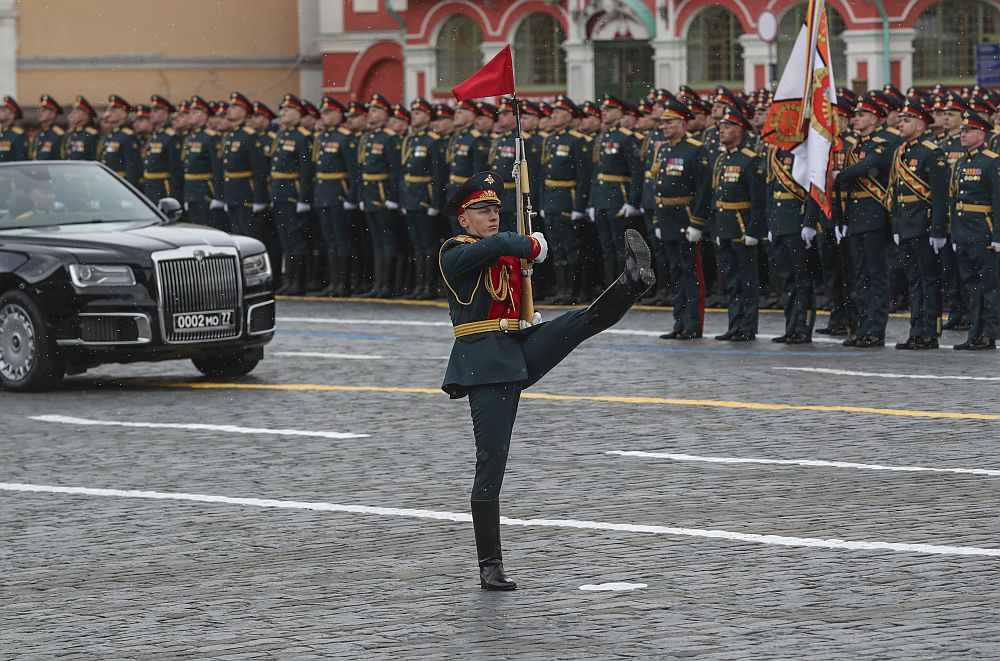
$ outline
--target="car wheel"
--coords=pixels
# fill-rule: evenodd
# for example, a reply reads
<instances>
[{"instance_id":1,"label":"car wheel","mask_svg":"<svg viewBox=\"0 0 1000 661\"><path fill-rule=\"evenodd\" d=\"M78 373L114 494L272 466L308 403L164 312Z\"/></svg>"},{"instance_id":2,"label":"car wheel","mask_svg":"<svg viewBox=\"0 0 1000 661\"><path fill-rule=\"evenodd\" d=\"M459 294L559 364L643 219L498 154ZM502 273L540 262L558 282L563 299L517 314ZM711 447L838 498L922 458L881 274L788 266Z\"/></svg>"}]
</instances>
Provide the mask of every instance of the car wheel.
<instances>
[{"instance_id":1,"label":"car wheel","mask_svg":"<svg viewBox=\"0 0 1000 661\"><path fill-rule=\"evenodd\" d=\"M236 377L248 375L257 365L263 357L263 350L259 349L250 349L237 354L229 354L207 357L193 358L192 362L197 369L207 376L214 377Z\"/></svg>"},{"instance_id":2,"label":"car wheel","mask_svg":"<svg viewBox=\"0 0 1000 661\"><path fill-rule=\"evenodd\" d=\"M47 325L40 306L28 295L20 291L12 291L0 296L0 387L12 391L34 391L46 389L58 383L64 375L64 367L55 350L54 343L48 333Z\"/></svg>"}]
</instances>

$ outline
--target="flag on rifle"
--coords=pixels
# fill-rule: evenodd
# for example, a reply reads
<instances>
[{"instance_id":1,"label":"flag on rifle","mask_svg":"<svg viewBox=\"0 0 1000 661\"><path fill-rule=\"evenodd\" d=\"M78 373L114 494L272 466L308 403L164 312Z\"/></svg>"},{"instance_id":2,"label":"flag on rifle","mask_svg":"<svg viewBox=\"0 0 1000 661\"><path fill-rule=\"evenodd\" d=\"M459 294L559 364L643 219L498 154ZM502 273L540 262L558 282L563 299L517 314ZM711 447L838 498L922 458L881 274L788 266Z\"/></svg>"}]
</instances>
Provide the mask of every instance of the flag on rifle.
<instances>
[{"instance_id":1,"label":"flag on rifle","mask_svg":"<svg viewBox=\"0 0 1000 661\"><path fill-rule=\"evenodd\" d=\"M469 99L514 94L515 90L514 85L513 66L510 45L507 45L492 59L478 71L451 90L457 100Z\"/></svg>"}]
</instances>

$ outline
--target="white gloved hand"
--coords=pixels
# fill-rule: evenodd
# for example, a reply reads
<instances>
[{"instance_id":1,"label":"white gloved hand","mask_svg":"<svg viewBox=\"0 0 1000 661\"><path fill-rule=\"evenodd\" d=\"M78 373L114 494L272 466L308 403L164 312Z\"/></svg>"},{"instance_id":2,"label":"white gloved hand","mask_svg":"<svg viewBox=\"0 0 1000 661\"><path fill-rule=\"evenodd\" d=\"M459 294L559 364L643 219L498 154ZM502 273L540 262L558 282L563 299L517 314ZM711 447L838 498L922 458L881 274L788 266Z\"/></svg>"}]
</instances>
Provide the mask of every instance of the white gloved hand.
<instances>
[{"instance_id":1,"label":"white gloved hand","mask_svg":"<svg viewBox=\"0 0 1000 661\"><path fill-rule=\"evenodd\" d=\"M543 219L545 218L545 212L544 210L540 210L537 215Z\"/></svg>"},{"instance_id":2,"label":"white gloved hand","mask_svg":"<svg viewBox=\"0 0 1000 661\"><path fill-rule=\"evenodd\" d=\"M953 252L957 253L957 243L952 242L954 243L951 244L953 251Z\"/></svg>"},{"instance_id":3,"label":"white gloved hand","mask_svg":"<svg viewBox=\"0 0 1000 661\"><path fill-rule=\"evenodd\" d=\"M358 205L345 200L343 203L343 209L346 210L354 210L358 209Z\"/></svg>"},{"instance_id":4,"label":"white gloved hand","mask_svg":"<svg viewBox=\"0 0 1000 661\"><path fill-rule=\"evenodd\" d=\"M715 242L718 247L721 247L721 240L717 235L715 238Z\"/></svg>"},{"instance_id":5,"label":"white gloved hand","mask_svg":"<svg viewBox=\"0 0 1000 661\"><path fill-rule=\"evenodd\" d=\"M386 200L384 203L386 208L390 210L395 210L399 209L399 206L397 202L390 200Z\"/></svg>"},{"instance_id":6,"label":"white gloved hand","mask_svg":"<svg viewBox=\"0 0 1000 661\"><path fill-rule=\"evenodd\" d=\"M427 211L427 216L430 217L435 217L439 215L440 214L440 210L436 208L432 207L429 207Z\"/></svg>"},{"instance_id":7,"label":"white gloved hand","mask_svg":"<svg viewBox=\"0 0 1000 661\"><path fill-rule=\"evenodd\" d=\"M308 204L303 202L296 202L296 213L306 213L310 211L312 207Z\"/></svg>"},{"instance_id":8,"label":"white gloved hand","mask_svg":"<svg viewBox=\"0 0 1000 661\"><path fill-rule=\"evenodd\" d=\"M189 202L184 202L183 207L185 211L189 211ZM99 204L98 206L94 206L93 208L99 208Z\"/></svg>"},{"instance_id":9,"label":"white gloved hand","mask_svg":"<svg viewBox=\"0 0 1000 661\"><path fill-rule=\"evenodd\" d=\"M990 249L996 253L1000 253L1000 242L993 241L990 245Z\"/></svg>"},{"instance_id":10,"label":"white gloved hand","mask_svg":"<svg viewBox=\"0 0 1000 661\"><path fill-rule=\"evenodd\" d=\"M266 203L252 203L252 213L261 213L267 210L268 206Z\"/></svg>"},{"instance_id":11,"label":"white gloved hand","mask_svg":"<svg viewBox=\"0 0 1000 661\"><path fill-rule=\"evenodd\" d=\"M585 214L581 212L575 210L571 212L571 220L575 221L576 220L580 220L584 218L585 218Z\"/></svg>"},{"instance_id":12,"label":"white gloved hand","mask_svg":"<svg viewBox=\"0 0 1000 661\"><path fill-rule=\"evenodd\" d=\"M747 235L743 235L742 240L745 245L749 247L755 246L760 242L757 238Z\"/></svg>"},{"instance_id":13,"label":"white gloved hand","mask_svg":"<svg viewBox=\"0 0 1000 661\"><path fill-rule=\"evenodd\" d=\"M692 226L688 226L684 231L685 235L687 239L690 243L699 243L702 239L702 231L697 228ZM718 245L718 239L717 242Z\"/></svg>"},{"instance_id":14,"label":"white gloved hand","mask_svg":"<svg viewBox=\"0 0 1000 661\"><path fill-rule=\"evenodd\" d=\"M895 244L895 245L899 246L900 244L900 236L898 233L894 233L896 234L893 234L893 240Z\"/></svg>"},{"instance_id":15,"label":"white gloved hand","mask_svg":"<svg viewBox=\"0 0 1000 661\"><path fill-rule=\"evenodd\" d=\"M642 215L642 211L636 208L629 203L625 203L618 212L617 216L623 216L627 218Z\"/></svg>"},{"instance_id":16,"label":"white gloved hand","mask_svg":"<svg viewBox=\"0 0 1000 661\"><path fill-rule=\"evenodd\" d=\"M548 250L547 242L544 236L541 232L533 232L530 236L536 240L537 240L540 245L540 250L537 256L531 260L534 263L540 263L544 261L547 256Z\"/></svg>"},{"instance_id":17,"label":"white gloved hand","mask_svg":"<svg viewBox=\"0 0 1000 661\"><path fill-rule=\"evenodd\" d=\"M225 204L220 200L212 199L209 206L210 210L223 209L225 208Z\"/></svg>"},{"instance_id":18,"label":"white gloved hand","mask_svg":"<svg viewBox=\"0 0 1000 661\"><path fill-rule=\"evenodd\" d=\"M801 237L805 244L807 249L812 247L812 243L815 238L817 233L816 229L809 227L802 227L801 232Z\"/></svg>"},{"instance_id":19,"label":"white gloved hand","mask_svg":"<svg viewBox=\"0 0 1000 661\"><path fill-rule=\"evenodd\" d=\"M837 244L840 244L846 235L846 226L835 225L834 228L835 239Z\"/></svg>"},{"instance_id":20,"label":"white gloved hand","mask_svg":"<svg viewBox=\"0 0 1000 661\"><path fill-rule=\"evenodd\" d=\"M406 216L407 214L407 213L406 209L402 209L401 207L400 211L401 215Z\"/></svg>"},{"instance_id":21,"label":"white gloved hand","mask_svg":"<svg viewBox=\"0 0 1000 661\"><path fill-rule=\"evenodd\" d=\"M592 221L595 221L596 211L595 213L595 208L591 207L586 209L586 214L588 218Z\"/></svg>"},{"instance_id":22,"label":"white gloved hand","mask_svg":"<svg viewBox=\"0 0 1000 661\"><path fill-rule=\"evenodd\" d=\"M542 318L540 312L536 311L533 315L531 322L523 320L519 320L519 326L521 330L540 324L542 322Z\"/></svg>"},{"instance_id":23,"label":"white gloved hand","mask_svg":"<svg viewBox=\"0 0 1000 661\"><path fill-rule=\"evenodd\" d=\"M773 235L771 231L768 231L767 236L767 241L770 242L768 243L773 242Z\"/></svg>"},{"instance_id":24,"label":"white gloved hand","mask_svg":"<svg viewBox=\"0 0 1000 661\"><path fill-rule=\"evenodd\" d=\"M654 229L654 234L657 239L662 239L662 236L661 229L659 226Z\"/></svg>"},{"instance_id":25,"label":"white gloved hand","mask_svg":"<svg viewBox=\"0 0 1000 661\"><path fill-rule=\"evenodd\" d=\"M359 204L359 208L361 211L365 211L365 205L364 201L360 201Z\"/></svg>"},{"instance_id":26,"label":"white gloved hand","mask_svg":"<svg viewBox=\"0 0 1000 661\"><path fill-rule=\"evenodd\" d=\"M933 236L929 237L929 243L933 249L935 254L939 254L940 250L944 248L947 243L947 239L943 237L938 238Z\"/></svg>"}]
</instances>

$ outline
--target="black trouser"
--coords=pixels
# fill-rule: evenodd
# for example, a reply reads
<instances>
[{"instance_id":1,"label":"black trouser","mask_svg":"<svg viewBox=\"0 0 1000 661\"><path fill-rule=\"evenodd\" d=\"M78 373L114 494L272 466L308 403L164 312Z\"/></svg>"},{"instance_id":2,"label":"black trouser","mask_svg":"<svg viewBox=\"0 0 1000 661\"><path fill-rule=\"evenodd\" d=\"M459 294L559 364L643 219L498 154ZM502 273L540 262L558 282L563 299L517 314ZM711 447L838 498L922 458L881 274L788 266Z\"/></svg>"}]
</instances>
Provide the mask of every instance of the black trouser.
<instances>
[{"instance_id":1,"label":"black trouser","mask_svg":"<svg viewBox=\"0 0 1000 661\"><path fill-rule=\"evenodd\" d=\"M901 240L899 247L907 280L910 317L909 337L936 337L941 333L941 285L939 260L929 243L928 234Z\"/></svg>"},{"instance_id":2,"label":"black trouser","mask_svg":"<svg viewBox=\"0 0 1000 661\"><path fill-rule=\"evenodd\" d=\"M218 229L222 229L216 221L216 217L214 213L210 208L209 202L187 202L187 210L188 218L191 223Z\"/></svg>"},{"instance_id":3,"label":"black trouser","mask_svg":"<svg viewBox=\"0 0 1000 661\"><path fill-rule=\"evenodd\" d=\"M473 501L498 500L506 465L512 432L521 391L531 386L557 365L581 343L605 328L588 319L586 308L568 312L525 333L520 345L528 374L527 381L477 385L467 388L476 442L476 470L471 497Z\"/></svg>"},{"instance_id":4,"label":"black trouser","mask_svg":"<svg viewBox=\"0 0 1000 661\"><path fill-rule=\"evenodd\" d=\"M376 262L393 259L397 256L398 248L395 225L397 216L396 211L385 209L366 210L365 217L371 239L373 252Z\"/></svg>"},{"instance_id":5,"label":"black trouser","mask_svg":"<svg viewBox=\"0 0 1000 661\"><path fill-rule=\"evenodd\" d=\"M859 337L869 336L884 339L886 326L888 319L888 283L886 246L886 238L882 228L858 234L849 234L846 239L850 256L852 276L851 289L851 297L857 316L857 326L854 334Z\"/></svg>"},{"instance_id":6,"label":"black trouser","mask_svg":"<svg viewBox=\"0 0 1000 661\"><path fill-rule=\"evenodd\" d=\"M782 285L782 296L785 319L785 334L800 334L811 335L815 318L815 300L812 280L810 272L805 243L798 233L779 236L773 236L771 244L771 260Z\"/></svg>"},{"instance_id":7,"label":"black trouser","mask_svg":"<svg viewBox=\"0 0 1000 661\"><path fill-rule=\"evenodd\" d=\"M237 234L251 236L248 231L247 217L251 215L250 208L241 204L228 204L227 214L231 233Z\"/></svg>"},{"instance_id":8,"label":"black trouser","mask_svg":"<svg viewBox=\"0 0 1000 661\"><path fill-rule=\"evenodd\" d=\"M608 209L595 209L595 218L600 246L601 260L607 270L613 270L616 275L624 268L624 256L625 250L624 233L627 226L624 218L616 216L618 210Z\"/></svg>"},{"instance_id":9,"label":"black trouser","mask_svg":"<svg viewBox=\"0 0 1000 661\"><path fill-rule=\"evenodd\" d=\"M743 333L757 333L759 321L759 273L757 261L758 246L746 246L741 239L733 240L726 239L717 244L718 262L729 299L728 304L728 330Z\"/></svg>"},{"instance_id":10,"label":"black trouser","mask_svg":"<svg viewBox=\"0 0 1000 661\"><path fill-rule=\"evenodd\" d=\"M963 285L955 251L950 248L951 240L948 236L949 243L943 250L940 256L941 268L941 275L943 282L945 301L949 308L949 319L963 319L966 315L966 311L969 306L966 289Z\"/></svg>"},{"instance_id":11,"label":"black trouser","mask_svg":"<svg viewBox=\"0 0 1000 661\"><path fill-rule=\"evenodd\" d=\"M296 203L274 203L274 218L278 236L284 255L291 259L305 257L308 251L308 245L306 237L306 231L308 220L306 213L296 213Z\"/></svg>"},{"instance_id":12,"label":"black trouser","mask_svg":"<svg viewBox=\"0 0 1000 661\"><path fill-rule=\"evenodd\" d=\"M673 300L674 332L703 332L704 320L704 280L701 265L701 242L693 243L682 237L678 240L672 239L660 242L665 253L665 263L669 265L670 281L673 291Z\"/></svg>"},{"instance_id":13,"label":"black trouser","mask_svg":"<svg viewBox=\"0 0 1000 661\"><path fill-rule=\"evenodd\" d=\"M437 217L429 217L424 210L408 210L405 217L405 221L411 244L413 257L426 259L435 256L439 247L438 232L436 221Z\"/></svg>"},{"instance_id":14,"label":"black trouser","mask_svg":"<svg viewBox=\"0 0 1000 661\"><path fill-rule=\"evenodd\" d=\"M829 298L830 308L829 327L850 327L850 311L845 276L846 270L844 262L847 251L838 244L832 229L819 232L816 236L816 243L820 261L820 267L823 286Z\"/></svg>"},{"instance_id":15,"label":"black trouser","mask_svg":"<svg viewBox=\"0 0 1000 661\"><path fill-rule=\"evenodd\" d=\"M354 256L355 250L348 214L341 206L317 208L320 233L325 251L328 255L339 258L346 258Z\"/></svg>"},{"instance_id":16,"label":"black trouser","mask_svg":"<svg viewBox=\"0 0 1000 661\"><path fill-rule=\"evenodd\" d=\"M580 237L574 226L574 221L571 220L571 213L567 211L560 212L552 210L546 212L545 222L546 238L549 244L551 253L551 262L555 265L561 266L566 265L575 265L580 259Z\"/></svg>"},{"instance_id":17,"label":"black trouser","mask_svg":"<svg viewBox=\"0 0 1000 661\"><path fill-rule=\"evenodd\" d=\"M989 245L985 243L969 244L957 244L957 260L965 297L968 302L967 319L971 326L968 337L970 340L979 336L995 341L1000 333L1000 311L997 306L1000 302L1000 276L998 276L998 254L989 250Z\"/></svg>"}]
</instances>

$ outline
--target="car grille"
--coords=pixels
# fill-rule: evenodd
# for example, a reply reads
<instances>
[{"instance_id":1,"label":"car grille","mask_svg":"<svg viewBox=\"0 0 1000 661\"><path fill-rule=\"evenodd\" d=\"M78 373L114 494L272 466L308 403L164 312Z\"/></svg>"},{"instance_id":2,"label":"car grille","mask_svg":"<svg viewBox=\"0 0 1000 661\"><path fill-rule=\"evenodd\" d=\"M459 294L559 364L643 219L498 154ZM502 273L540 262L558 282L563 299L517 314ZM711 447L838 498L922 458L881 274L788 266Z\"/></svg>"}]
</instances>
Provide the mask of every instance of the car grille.
<instances>
[{"instance_id":1,"label":"car grille","mask_svg":"<svg viewBox=\"0 0 1000 661\"><path fill-rule=\"evenodd\" d=\"M236 256L228 254L206 256L200 259L194 258L166 259L157 262L157 272L159 277L164 338L169 342L194 342L225 339L237 337L241 334L241 284L239 266ZM233 310L233 326L229 328L213 329L179 333L173 330L173 315L180 313L192 313L218 311Z\"/></svg>"}]
</instances>

